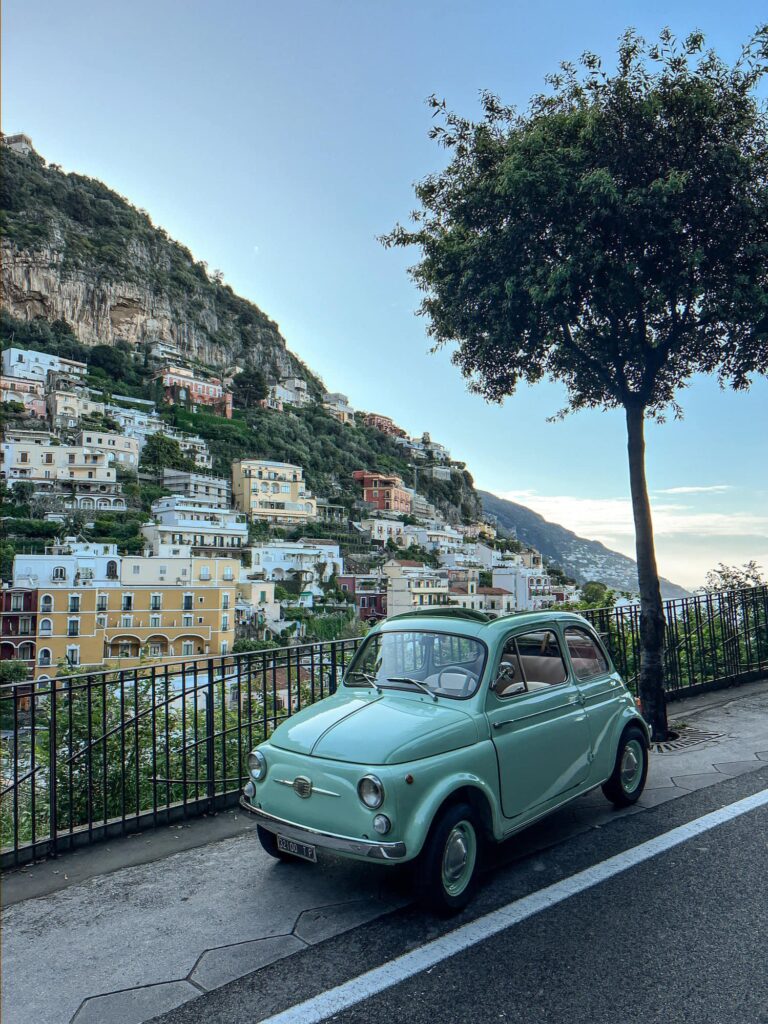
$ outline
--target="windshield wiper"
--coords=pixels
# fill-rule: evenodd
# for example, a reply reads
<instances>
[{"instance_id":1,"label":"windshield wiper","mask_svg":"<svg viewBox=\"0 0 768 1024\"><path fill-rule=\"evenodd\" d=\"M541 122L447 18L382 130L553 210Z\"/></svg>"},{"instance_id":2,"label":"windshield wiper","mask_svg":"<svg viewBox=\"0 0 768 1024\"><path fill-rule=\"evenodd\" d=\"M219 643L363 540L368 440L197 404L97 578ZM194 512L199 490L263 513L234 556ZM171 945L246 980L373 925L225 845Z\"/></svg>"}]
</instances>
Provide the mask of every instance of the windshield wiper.
<instances>
[{"instance_id":1,"label":"windshield wiper","mask_svg":"<svg viewBox=\"0 0 768 1024\"><path fill-rule=\"evenodd\" d=\"M414 678L401 676L402 677L388 677L388 682L399 682L412 684L429 696L432 697L433 701L437 702L437 695L423 682Z\"/></svg>"},{"instance_id":2,"label":"windshield wiper","mask_svg":"<svg viewBox=\"0 0 768 1024\"><path fill-rule=\"evenodd\" d=\"M379 685L371 674L359 669L355 670L351 670L348 674L348 676L354 676L362 678L370 686L380 693L381 689Z\"/></svg>"}]
</instances>

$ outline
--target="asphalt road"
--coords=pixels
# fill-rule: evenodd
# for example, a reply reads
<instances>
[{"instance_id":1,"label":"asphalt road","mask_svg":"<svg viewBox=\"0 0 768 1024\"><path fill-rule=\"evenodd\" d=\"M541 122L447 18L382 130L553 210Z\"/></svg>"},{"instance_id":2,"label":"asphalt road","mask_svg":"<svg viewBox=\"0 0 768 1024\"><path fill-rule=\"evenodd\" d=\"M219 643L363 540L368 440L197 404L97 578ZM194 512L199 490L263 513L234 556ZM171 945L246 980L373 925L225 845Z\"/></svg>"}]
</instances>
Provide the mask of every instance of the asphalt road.
<instances>
[{"instance_id":1,"label":"asphalt road","mask_svg":"<svg viewBox=\"0 0 768 1024\"><path fill-rule=\"evenodd\" d=\"M708 1024L768 1024L768 806L762 806L703 833L559 903L331 1017L340 1024L432 1024L458 1021L519 1022L527 1024L689 1023ZM562 842L542 852L521 855L514 842L499 849L478 898L460 917L445 921L409 907L274 964L156 1018L157 1024L241 1024L265 1020L489 913L746 796L768 789L768 769L726 782Z\"/></svg>"}]
</instances>

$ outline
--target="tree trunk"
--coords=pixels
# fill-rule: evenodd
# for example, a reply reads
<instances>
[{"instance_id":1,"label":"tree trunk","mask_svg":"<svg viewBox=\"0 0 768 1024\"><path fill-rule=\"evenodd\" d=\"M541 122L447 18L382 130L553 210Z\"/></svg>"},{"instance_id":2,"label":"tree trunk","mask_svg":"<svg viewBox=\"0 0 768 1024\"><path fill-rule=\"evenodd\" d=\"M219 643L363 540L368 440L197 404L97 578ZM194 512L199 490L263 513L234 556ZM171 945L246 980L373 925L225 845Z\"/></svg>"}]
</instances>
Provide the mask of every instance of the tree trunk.
<instances>
[{"instance_id":1,"label":"tree trunk","mask_svg":"<svg viewBox=\"0 0 768 1024\"><path fill-rule=\"evenodd\" d=\"M630 485L635 529L637 566L641 608L640 617L641 658L638 690L641 699L643 715L650 725L654 741L666 740L668 732L664 678L663 648L665 621L655 554L651 512L647 489L645 468L644 408L640 403L626 406Z\"/></svg>"}]
</instances>

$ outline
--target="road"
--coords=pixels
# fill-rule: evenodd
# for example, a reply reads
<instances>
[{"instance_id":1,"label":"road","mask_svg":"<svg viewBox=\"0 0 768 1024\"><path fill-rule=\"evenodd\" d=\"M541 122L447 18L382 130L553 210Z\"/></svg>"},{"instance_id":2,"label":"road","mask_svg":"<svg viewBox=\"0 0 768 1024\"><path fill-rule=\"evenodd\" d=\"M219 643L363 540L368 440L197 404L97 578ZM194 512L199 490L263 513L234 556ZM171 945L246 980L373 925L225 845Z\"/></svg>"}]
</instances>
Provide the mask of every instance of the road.
<instances>
[{"instance_id":1,"label":"road","mask_svg":"<svg viewBox=\"0 0 768 1024\"><path fill-rule=\"evenodd\" d=\"M768 773L767 769L732 779L515 860L514 841L498 851L477 900L459 917L446 922L410 906L301 952L189 1002L156 1019L157 1024L242 1024L269 1020L273 1024L306 1024L326 1018L342 1024L433 1024L437 1022L476 1021L535 1024L664 1022L668 1024L768 1024ZM559 894L556 901L506 927L498 928L499 909L512 916L545 890ZM591 868L598 879L588 888L564 894L562 882L577 890L580 873ZM368 972L393 982L371 996L373 984L354 981ZM603 878L606 862L623 854L622 869ZM349 1005L335 1013L334 992L342 985ZM460 950L449 956L444 947L469 932ZM692 822L697 834L680 837L672 831ZM724 808L731 820L711 822L711 815ZM418 967L437 948L437 960L423 970ZM660 853L646 844L675 842ZM413 975L402 977L403 962ZM739 802L754 797L747 809Z\"/></svg>"}]
</instances>

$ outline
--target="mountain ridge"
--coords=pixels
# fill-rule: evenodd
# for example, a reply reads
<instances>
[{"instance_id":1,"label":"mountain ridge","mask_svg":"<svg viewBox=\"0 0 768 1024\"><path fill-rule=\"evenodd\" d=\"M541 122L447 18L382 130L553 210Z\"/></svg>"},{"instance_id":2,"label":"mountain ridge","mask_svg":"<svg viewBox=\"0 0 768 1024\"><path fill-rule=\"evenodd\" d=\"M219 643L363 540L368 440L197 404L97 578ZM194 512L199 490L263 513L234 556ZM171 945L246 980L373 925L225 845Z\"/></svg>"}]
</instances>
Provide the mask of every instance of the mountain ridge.
<instances>
[{"instance_id":1,"label":"mountain ridge","mask_svg":"<svg viewBox=\"0 0 768 1024\"><path fill-rule=\"evenodd\" d=\"M634 594L638 591L637 568L634 560L610 549L600 542L583 538L559 524L551 522L527 507L500 497L488 491L478 490L485 512L494 516L502 529L513 530L519 540L536 548L547 558L555 563L580 583L598 579L615 590ZM663 598L668 599L690 596L690 591L662 577L660 581Z\"/></svg>"}]
</instances>

